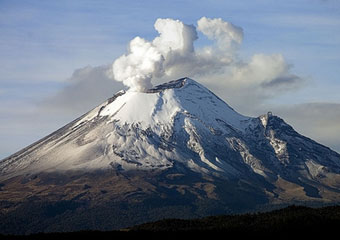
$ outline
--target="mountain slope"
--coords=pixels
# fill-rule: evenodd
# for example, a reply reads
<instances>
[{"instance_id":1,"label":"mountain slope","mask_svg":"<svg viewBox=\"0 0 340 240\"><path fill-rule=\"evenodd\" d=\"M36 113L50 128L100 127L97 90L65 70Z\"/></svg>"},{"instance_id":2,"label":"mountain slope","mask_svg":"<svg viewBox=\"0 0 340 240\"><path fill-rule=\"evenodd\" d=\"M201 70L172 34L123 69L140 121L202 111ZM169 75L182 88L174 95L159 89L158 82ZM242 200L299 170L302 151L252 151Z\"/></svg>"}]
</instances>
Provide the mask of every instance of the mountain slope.
<instances>
[{"instance_id":1,"label":"mountain slope","mask_svg":"<svg viewBox=\"0 0 340 240\"><path fill-rule=\"evenodd\" d=\"M41 221L41 215L45 214L42 205L54 206L55 202L65 201L67 206L59 215L53 215L51 221L56 223L60 214L66 219L89 219L89 212L98 221L108 223L107 218L126 217L102 226L83 224L79 229L108 229L126 226L163 217L194 217L253 209L262 205L289 203L298 201L331 203L340 201L340 154L299 134L280 118L269 113L255 118L242 116L206 88L188 77L160 85L145 92L121 91L94 109L69 124L37 142L0 162L0 203L3 207L1 211L6 220L11 221L11 214L19 214L29 207L37 212L37 222Z\"/></svg>"},{"instance_id":2,"label":"mountain slope","mask_svg":"<svg viewBox=\"0 0 340 240\"><path fill-rule=\"evenodd\" d=\"M186 158L187 151L176 151L188 137L192 140L188 143L188 151L199 152L199 147L189 146L190 143L195 143L195 132L197 128L212 131L226 132L231 130L224 128L224 124L233 130L243 131L250 118L244 117L234 111L227 105L208 90L194 81L187 79L183 79L151 90L147 93L135 92L120 92L110 99L87 114L51 135L39 143L34 145L17 156L10 157L2 162L0 169L3 175L25 171L30 172L56 170L103 169L115 166L120 167L125 170L136 169L164 169L173 165L169 159L181 161ZM219 169L212 161L206 160L202 156L200 161L204 162L212 168ZM192 163L198 167L204 163Z\"/></svg>"}]
</instances>

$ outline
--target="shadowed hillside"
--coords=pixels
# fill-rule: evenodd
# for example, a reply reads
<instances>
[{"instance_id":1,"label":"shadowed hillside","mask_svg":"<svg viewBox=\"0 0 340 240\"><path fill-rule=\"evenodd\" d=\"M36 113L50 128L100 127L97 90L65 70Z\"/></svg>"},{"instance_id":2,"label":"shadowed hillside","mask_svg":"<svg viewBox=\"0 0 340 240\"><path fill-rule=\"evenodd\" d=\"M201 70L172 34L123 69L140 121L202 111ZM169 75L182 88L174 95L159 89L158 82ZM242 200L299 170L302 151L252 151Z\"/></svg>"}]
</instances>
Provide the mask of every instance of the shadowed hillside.
<instances>
[{"instance_id":1,"label":"shadowed hillside","mask_svg":"<svg viewBox=\"0 0 340 240\"><path fill-rule=\"evenodd\" d=\"M286 208L269 212L237 215L228 215L214 216L197 219L184 220L180 219L168 219L144 224L133 227L129 230L134 231L161 232L187 232L191 231L198 232L213 232L218 231L234 233L251 234L285 234L289 232L295 232L306 233L311 232L320 233L323 231L335 231L340 225L340 206L334 206L319 208L312 208L294 205Z\"/></svg>"},{"instance_id":2,"label":"shadowed hillside","mask_svg":"<svg viewBox=\"0 0 340 240\"><path fill-rule=\"evenodd\" d=\"M268 237L278 239L286 238L292 236L297 237L297 236L313 238L320 237L326 237L336 233L340 225L340 206L332 206L320 208L312 208L300 206L291 206L286 208L269 212L235 215L228 215L214 216L197 219L183 220L185 219L166 219L159 221L147 223L118 231L109 231L105 232L95 231L86 231L67 233L59 233L37 234L25 236L0 236L1 239L76 239L84 237L103 239L119 239L129 237L144 237L164 239L188 237L203 238L217 236L232 237L236 236L263 237Z\"/></svg>"}]
</instances>

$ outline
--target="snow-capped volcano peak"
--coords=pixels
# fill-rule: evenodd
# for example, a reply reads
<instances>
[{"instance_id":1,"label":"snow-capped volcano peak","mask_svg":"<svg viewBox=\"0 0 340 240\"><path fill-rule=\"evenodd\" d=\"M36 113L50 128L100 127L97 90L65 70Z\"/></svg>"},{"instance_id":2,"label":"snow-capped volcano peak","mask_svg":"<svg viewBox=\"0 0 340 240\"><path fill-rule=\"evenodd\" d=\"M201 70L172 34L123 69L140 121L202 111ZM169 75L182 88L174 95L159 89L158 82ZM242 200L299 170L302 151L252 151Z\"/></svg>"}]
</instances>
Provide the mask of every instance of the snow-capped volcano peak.
<instances>
[{"instance_id":1,"label":"snow-capped volcano peak","mask_svg":"<svg viewBox=\"0 0 340 240\"><path fill-rule=\"evenodd\" d=\"M247 117L238 113L205 87L190 78L181 78L155 87L143 92L121 91L91 111L36 143L0 162L0 177L5 179L22 174L31 174L39 172L72 171L86 171L114 169L114 171L143 170L156 170L163 171L167 169L185 169L201 174L225 178L253 178L254 176L274 180L279 176L288 179L313 179L323 176L340 173L340 156L328 148L300 135L281 119L269 113L256 118ZM294 169L300 169L297 173Z\"/></svg>"},{"instance_id":2,"label":"snow-capped volcano peak","mask_svg":"<svg viewBox=\"0 0 340 240\"><path fill-rule=\"evenodd\" d=\"M8 203L12 201L12 208L20 211L8 214L14 218L10 222L16 221L20 213L41 213L46 220L45 203L51 202L57 209L66 209L55 217L62 220L71 211L75 212L68 219L72 222L80 216L89 216L88 223L94 219L92 213L97 212L102 218L103 212L112 211L105 215L112 219L120 219L125 216L130 220L136 215L153 217L152 213L169 212L171 217L175 216L182 217L182 212L195 211L195 217L208 207L216 215L216 209L224 213L230 209L237 209L245 207L254 209L259 205L313 201L340 202L340 155L328 148L299 134L280 118L269 113L255 118L240 115L204 86L188 78L184 78L160 85L143 92L121 91L94 109L46 137L0 162L0 199L6 206L1 214L7 213ZM131 209L132 214L126 214L122 209L129 211L130 206L138 206ZM54 205L59 200L63 200L61 205ZM36 199L38 204L28 205ZM30 214L26 222L32 219ZM176 210L179 215L172 215ZM81 220L81 225L86 221ZM101 212L99 206L103 206Z\"/></svg>"},{"instance_id":3,"label":"snow-capped volcano peak","mask_svg":"<svg viewBox=\"0 0 340 240\"><path fill-rule=\"evenodd\" d=\"M144 92L128 91L120 91L111 98L88 113L35 144L32 151L19 153L4 160L0 166L0 172L15 174L19 172L56 171L102 169L116 167L127 170L132 169L162 169L172 167L175 161L181 162L195 171L210 172L206 167L223 172L224 164L220 162L215 155L211 160L206 157L204 147L200 142L203 134L224 135L233 132L243 133L251 121L251 118L240 115L214 94L202 85L189 78L183 78L154 87ZM193 159L199 157L199 162ZM195 157L189 156L194 153Z\"/></svg>"},{"instance_id":4,"label":"snow-capped volcano peak","mask_svg":"<svg viewBox=\"0 0 340 240\"><path fill-rule=\"evenodd\" d=\"M291 203L311 201L340 202L340 155L328 148L299 134L280 118L269 113L253 118L240 115L204 86L188 78L184 78L160 85L143 92L121 91L94 109L46 137L5 159L0 162L0 199L7 207L10 200L14 209L19 209L18 213L8 214L14 218L10 222L17 221L17 216L35 209L46 218L44 201L50 202L59 209L66 209L55 218L64 220L64 215L71 211L75 212L68 219L72 222L80 216L89 216L92 223L94 211L101 216L103 212L112 211L105 215L112 219L121 219L122 215L131 220L135 216L149 216L152 220L152 212L156 213L168 211L171 217L176 216L183 217L182 212L195 211L195 216L208 206L215 215L218 208L221 213L241 207L254 208L259 204ZM133 214L126 214L120 209L130 209L130 206L138 206L131 210ZM61 207L54 205L56 201L63 200ZM28 205L35 199L39 204ZM151 207L158 207L157 211L150 211ZM32 221L30 213L26 222ZM103 206L102 211L98 211L98 206ZM8 213L5 207L1 214ZM81 206L72 211L73 206ZM179 215L172 215L176 210ZM89 214L88 209L94 209ZM81 220L81 225L86 221Z\"/></svg>"},{"instance_id":5,"label":"snow-capped volcano peak","mask_svg":"<svg viewBox=\"0 0 340 240\"><path fill-rule=\"evenodd\" d=\"M250 119L237 113L224 102L203 86L192 79L186 78L181 79L160 85L145 92L128 91L120 94L110 103L101 107L99 116L107 116L112 120L130 124L135 123L141 124L142 128L155 126L161 124L172 124L178 114L183 114L198 119L211 126L216 125L217 121L223 121L240 130L244 128L240 122Z\"/></svg>"}]
</instances>

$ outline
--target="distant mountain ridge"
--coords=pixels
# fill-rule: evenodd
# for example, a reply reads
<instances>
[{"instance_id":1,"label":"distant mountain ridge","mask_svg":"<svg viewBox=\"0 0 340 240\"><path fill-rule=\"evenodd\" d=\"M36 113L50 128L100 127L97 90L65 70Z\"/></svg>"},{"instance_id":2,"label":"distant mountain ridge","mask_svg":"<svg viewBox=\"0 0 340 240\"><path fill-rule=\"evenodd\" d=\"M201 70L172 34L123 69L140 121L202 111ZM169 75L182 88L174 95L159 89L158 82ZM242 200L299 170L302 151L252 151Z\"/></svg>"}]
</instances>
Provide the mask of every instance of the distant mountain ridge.
<instances>
[{"instance_id":1,"label":"distant mountain ridge","mask_svg":"<svg viewBox=\"0 0 340 240\"><path fill-rule=\"evenodd\" d=\"M167 217L182 217L187 218L242 211L266 205L301 202L337 203L340 199L340 155L328 148L298 133L282 119L269 113L254 118L241 115L209 90L192 79L183 78L154 87L146 92L120 91L105 102L52 134L5 159L0 161L0 193L1 215L4 220L0 230L7 231L3 228L13 220L14 215L24 212L29 208L36 213L31 229L22 227L20 231L47 231L65 229L75 230L88 229L113 229ZM48 215L50 220L50 226L35 225L43 219L47 206L54 206L63 203L57 214ZM75 219L86 224L61 227L61 221L65 222ZM23 221L29 215L21 214ZM96 219L94 224L89 222L91 218Z\"/></svg>"}]
</instances>

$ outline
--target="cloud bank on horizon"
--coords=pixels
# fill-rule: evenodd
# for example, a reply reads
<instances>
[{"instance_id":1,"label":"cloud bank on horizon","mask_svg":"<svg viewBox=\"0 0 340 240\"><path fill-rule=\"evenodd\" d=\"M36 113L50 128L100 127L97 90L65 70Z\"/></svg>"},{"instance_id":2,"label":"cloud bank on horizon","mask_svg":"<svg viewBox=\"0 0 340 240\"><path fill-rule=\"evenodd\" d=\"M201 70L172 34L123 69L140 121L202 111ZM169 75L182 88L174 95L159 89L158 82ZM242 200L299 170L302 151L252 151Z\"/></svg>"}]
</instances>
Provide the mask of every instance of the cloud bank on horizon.
<instances>
[{"instance_id":1,"label":"cloud bank on horizon","mask_svg":"<svg viewBox=\"0 0 340 240\"><path fill-rule=\"evenodd\" d=\"M150 41L138 36L131 40L126 53L115 60L112 67L114 79L122 83L133 91L144 91L152 87L152 82L159 83L166 80L187 76L203 81L214 90L215 87L220 88L236 89L240 92L252 89L251 94L247 93L247 98L252 97L258 99L267 98L284 90L291 90L303 83L303 79L291 73L291 65L287 63L281 54L266 55L261 53L253 55L250 60L246 61L239 59L237 52L241 45L244 37L242 28L219 18L211 19L203 16L197 22L197 27L183 23L179 20L169 19L157 19L154 26L159 35ZM211 44L200 48L195 48L194 43L198 38L198 32L210 40ZM245 97L244 93L238 96Z\"/></svg>"}]
</instances>

